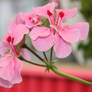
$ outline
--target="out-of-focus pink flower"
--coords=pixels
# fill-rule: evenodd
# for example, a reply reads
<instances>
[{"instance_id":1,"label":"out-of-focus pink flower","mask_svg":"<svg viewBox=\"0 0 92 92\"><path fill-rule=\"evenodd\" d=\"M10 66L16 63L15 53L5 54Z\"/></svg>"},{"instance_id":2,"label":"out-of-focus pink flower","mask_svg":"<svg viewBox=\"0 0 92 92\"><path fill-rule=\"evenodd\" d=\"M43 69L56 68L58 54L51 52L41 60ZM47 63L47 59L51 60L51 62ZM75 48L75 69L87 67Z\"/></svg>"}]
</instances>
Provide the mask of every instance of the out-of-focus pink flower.
<instances>
[{"instance_id":1,"label":"out-of-focus pink flower","mask_svg":"<svg viewBox=\"0 0 92 92\"><path fill-rule=\"evenodd\" d=\"M17 25L19 24L23 24L29 29L30 29L36 26L41 24L41 16L39 16L33 13L26 13L20 12L16 17L13 23L15 23L12 25L16 25L15 24Z\"/></svg>"},{"instance_id":2,"label":"out-of-focus pink flower","mask_svg":"<svg viewBox=\"0 0 92 92\"><path fill-rule=\"evenodd\" d=\"M41 24L41 16L39 16L33 13L26 13L25 16L25 25L30 29L36 26Z\"/></svg>"},{"instance_id":3,"label":"out-of-focus pink flower","mask_svg":"<svg viewBox=\"0 0 92 92\"><path fill-rule=\"evenodd\" d=\"M9 32L8 30L8 32L10 36L14 38L14 40L13 44L15 45L19 43L23 38L25 34L28 34L29 30L28 29L25 25L21 24L19 24L17 25L12 22L11 22L8 27Z\"/></svg>"},{"instance_id":4,"label":"out-of-focus pink flower","mask_svg":"<svg viewBox=\"0 0 92 92\"><path fill-rule=\"evenodd\" d=\"M13 25L15 26L13 30L10 26L11 29L10 29L2 40L2 42L0 44L0 56L1 54L0 63L0 84L1 86L9 88L13 86L12 85L16 83L20 83L22 80L22 79L20 74L21 70L23 64L22 61L17 58L20 54L20 53L17 49L17 45L23 40L25 33L26 35L29 31L28 30L24 25L20 24L19 25L15 25L17 26Z\"/></svg>"},{"instance_id":5,"label":"out-of-focus pink flower","mask_svg":"<svg viewBox=\"0 0 92 92\"><path fill-rule=\"evenodd\" d=\"M12 87L14 84L19 83L22 81L21 74L20 74L22 67L23 63L16 57L11 55L12 54L8 54L4 56L5 57L0 58L0 86L2 86L8 88Z\"/></svg>"},{"instance_id":6,"label":"out-of-focus pink flower","mask_svg":"<svg viewBox=\"0 0 92 92\"><path fill-rule=\"evenodd\" d=\"M19 24L25 24L25 17L26 13L20 12L16 17L14 21L14 23L18 25Z\"/></svg>"},{"instance_id":7,"label":"out-of-focus pink flower","mask_svg":"<svg viewBox=\"0 0 92 92\"><path fill-rule=\"evenodd\" d=\"M71 45L71 43L77 42L78 40L82 40L86 39L86 38L88 34L89 28L89 24L85 22L79 23L71 26L63 22L65 21L63 20L74 17L77 13L77 9L75 8L67 10L57 9L56 10L56 15L55 12L55 8L57 4L53 2L51 3L50 3L46 5L41 7L33 8L33 13L34 13L40 16L43 16L49 19L50 23L50 26L53 31L54 36L55 34L54 41L54 49L57 57L59 58L63 58L69 56L69 54L70 54L72 50ZM41 46L41 43L42 42L38 43L40 42L36 43L35 42L35 47L38 47L41 48L39 47L40 45L42 49L43 46ZM39 50L38 48L35 49ZM43 39L45 38L40 38ZM33 44L34 46L34 43Z\"/></svg>"}]
</instances>

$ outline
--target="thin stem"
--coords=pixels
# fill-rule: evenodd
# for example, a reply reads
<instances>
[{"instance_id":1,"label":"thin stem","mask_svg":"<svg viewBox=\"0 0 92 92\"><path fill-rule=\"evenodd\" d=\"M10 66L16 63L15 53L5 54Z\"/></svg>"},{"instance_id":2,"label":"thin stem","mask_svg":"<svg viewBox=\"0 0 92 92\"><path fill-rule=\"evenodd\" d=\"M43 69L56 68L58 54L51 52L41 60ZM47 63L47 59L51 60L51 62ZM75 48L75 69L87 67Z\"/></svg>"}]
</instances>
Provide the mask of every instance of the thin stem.
<instances>
[{"instance_id":1,"label":"thin stem","mask_svg":"<svg viewBox=\"0 0 92 92\"><path fill-rule=\"evenodd\" d=\"M58 71L56 68L52 67L51 66L51 70L58 75L65 77L69 79L75 80L81 83L82 83L92 86L92 82L89 82L85 80L72 76L69 75Z\"/></svg>"},{"instance_id":2,"label":"thin stem","mask_svg":"<svg viewBox=\"0 0 92 92\"><path fill-rule=\"evenodd\" d=\"M48 63L48 59L45 52L43 52L44 57Z\"/></svg>"},{"instance_id":3,"label":"thin stem","mask_svg":"<svg viewBox=\"0 0 92 92\"><path fill-rule=\"evenodd\" d=\"M26 60L23 58L24 61L31 64L36 65L42 67L47 67L44 65L35 63L31 61Z\"/></svg>"},{"instance_id":4,"label":"thin stem","mask_svg":"<svg viewBox=\"0 0 92 92\"><path fill-rule=\"evenodd\" d=\"M42 58L35 52L25 44L24 43L24 47L27 49L39 59L43 62L44 62L46 61Z\"/></svg>"},{"instance_id":5,"label":"thin stem","mask_svg":"<svg viewBox=\"0 0 92 92\"><path fill-rule=\"evenodd\" d=\"M51 48L50 57L50 62L52 62L53 51L53 47Z\"/></svg>"}]
</instances>

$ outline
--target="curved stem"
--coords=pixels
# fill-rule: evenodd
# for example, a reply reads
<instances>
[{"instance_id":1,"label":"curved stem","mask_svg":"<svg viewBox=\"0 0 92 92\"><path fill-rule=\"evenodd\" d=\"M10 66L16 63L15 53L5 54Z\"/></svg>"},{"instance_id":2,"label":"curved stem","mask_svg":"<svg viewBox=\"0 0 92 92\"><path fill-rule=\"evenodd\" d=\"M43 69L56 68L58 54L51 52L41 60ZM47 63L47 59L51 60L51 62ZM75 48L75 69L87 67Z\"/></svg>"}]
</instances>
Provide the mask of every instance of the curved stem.
<instances>
[{"instance_id":1,"label":"curved stem","mask_svg":"<svg viewBox=\"0 0 92 92\"><path fill-rule=\"evenodd\" d=\"M39 59L43 62L44 62L46 61L42 58L35 52L25 44L24 43L24 47L27 49Z\"/></svg>"},{"instance_id":2,"label":"curved stem","mask_svg":"<svg viewBox=\"0 0 92 92\"><path fill-rule=\"evenodd\" d=\"M26 60L23 58L24 61L31 64L36 65L42 67L46 67L46 65L38 64L31 61Z\"/></svg>"},{"instance_id":3,"label":"curved stem","mask_svg":"<svg viewBox=\"0 0 92 92\"><path fill-rule=\"evenodd\" d=\"M48 63L48 59L45 52L43 52L44 57Z\"/></svg>"},{"instance_id":4,"label":"curved stem","mask_svg":"<svg viewBox=\"0 0 92 92\"><path fill-rule=\"evenodd\" d=\"M50 57L50 62L52 62L53 51L53 47L51 48Z\"/></svg>"},{"instance_id":5,"label":"curved stem","mask_svg":"<svg viewBox=\"0 0 92 92\"><path fill-rule=\"evenodd\" d=\"M51 70L58 75L65 77L69 79L75 80L81 83L82 83L92 86L92 82L89 82L85 80L72 76L69 75L58 71L56 68L52 67L51 66Z\"/></svg>"}]
</instances>

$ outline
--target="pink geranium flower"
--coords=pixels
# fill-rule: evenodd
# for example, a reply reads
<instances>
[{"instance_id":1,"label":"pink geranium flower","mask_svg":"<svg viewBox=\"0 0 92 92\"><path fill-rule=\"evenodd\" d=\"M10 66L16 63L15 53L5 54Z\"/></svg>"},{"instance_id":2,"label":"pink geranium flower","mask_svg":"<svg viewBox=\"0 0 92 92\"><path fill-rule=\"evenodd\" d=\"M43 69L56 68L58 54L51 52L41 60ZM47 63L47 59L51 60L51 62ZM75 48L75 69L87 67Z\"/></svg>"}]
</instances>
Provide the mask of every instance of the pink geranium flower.
<instances>
[{"instance_id":1,"label":"pink geranium flower","mask_svg":"<svg viewBox=\"0 0 92 92\"><path fill-rule=\"evenodd\" d=\"M44 27L40 27L41 23L42 25L41 20L41 16L37 15L33 13L19 13L16 17L14 21L15 22L13 22L10 24L8 29L12 29L17 25L21 24L25 26L27 28L28 28L29 31L31 31L29 35L32 40L32 44L36 47L34 48L39 48L39 51L45 51L52 47L54 42L53 41L53 34L49 28ZM44 39L41 39L41 37L44 37ZM42 45L39 46L40 43ZM36 44L37 42L38 44L38 45ZM45 30L47 31L44 31ZM39 39L36 39L37 38ZM46 46L47 45L49 46ZM41 46L43 47L40 47Z\"/></svg>"},{"instance_id":2,"label":"pink geranium flower","mask_svg":"<svg viewBox=\"0 0 92 92\"><path fill-rule=\"evenodd\" d=\"M77 13L77 9L75 8L67 10L57 9L56 10L56 17L55 14L55 8L57 4L53 2L51 3L50 3L46 5L41 7L33 8L33 12L38 15L41 16L43 16L49 19L50 23L50 29L47 30L53 30L51 31L50 32L54 31L53 32L54 36L54 49L57 57L59 58L63 58L69 56L69 54L70 54L72 50L71 43L77 42L78 40L82 40L86 39L87 35L88 35L89 25L88 23L84 22L83 22L76 24L70 26L69 24L63 22L65 21L63 20L74 17ZM49 42L48 42L44 45L48 45L47 46L48 49L44 49L44 47L47 47L42 44L42 43L37 41L39 39L36 39L37 43L36 41L35 44L33 41L33 44L36 48L38 51L40 47L40 51L48 50L50 47L48 46ZM43 35L42 37L41 35L41 39L44 40L47 38L44 39ZM48 39L48 41L50 40L52 39ZM50 36L53 34L48 35ZM46 31L45 29L44 31ZM31 38L31 35L30 36Z\"/></svg>"},{"instance_id":3,"label":"pink geranium flower","mask_svg":"<svg viewBox=\"0 0 92 92\"><path fill-rule=\"evenodd\" d=\"M19 83L22 81L21 75L21 71L23 64L21 58L27 62L28 62L35 65L46 67L46 70L51 70L57 74L61 76L61 75L67 78L73 79L86 84L92 85L92 83L85 81L75 77L71 76L58 72L52 60L52 54L53 46L57 57L60 58L64 58L68 56L71 53L72 49L71 44L76 42L79 40L85 40L88 34L89 28L89 24L85 22L78 23L76 24L70 25L64 22L66 19L74 17L77 13L77 9L75 8L67 10L57 9L55 9L57 5L55 2L53 2L41 7L33 8L33 9L32 13L20 13L16 16L15 20L8 25L8 31L5 36L2 40L0 44L0 86L2 86L8 88L12 87L14 84ZM37 50L42 51L45 59L44 59L41 57L28 46L27 47L26 35L29 35L32 41L32 44ZM27 52L29 51L42 61L43 64L39 64L30 61L30 54ZM48 19L50 24L49 27L47 27L43 24L48 22L45 21L44 23L40 21L44 18L44 17ZM49 61L45 53L45 51L49 50L51 47L50 59ZM50 64L49 62L50 61Z\"/></svg>"},{"instance_id":4,"label":"pink geranium flower","mask_svg":"<svg viewBox=\"0 0 92 92\"><path fill-rule=\"evenodd\" d=\"M0 63L0 84L1 86L9 88L13 86L12 85L16 83L20 83L22 81L21 74L20 76L21 69L23 64L21 60L18 59L18 55L19 56L21 52L20 53L17 49L17 45L23 40L25 33L26 35L29 31L28 30L24 25L20 24L13 28L12 30L13 26L8 32L2 40L1 44L0 45L0 56L1 54ZM23 49L22 52L23 54ZM23 55L24 57L24 54Z\"/></svg>"}]
</instances>

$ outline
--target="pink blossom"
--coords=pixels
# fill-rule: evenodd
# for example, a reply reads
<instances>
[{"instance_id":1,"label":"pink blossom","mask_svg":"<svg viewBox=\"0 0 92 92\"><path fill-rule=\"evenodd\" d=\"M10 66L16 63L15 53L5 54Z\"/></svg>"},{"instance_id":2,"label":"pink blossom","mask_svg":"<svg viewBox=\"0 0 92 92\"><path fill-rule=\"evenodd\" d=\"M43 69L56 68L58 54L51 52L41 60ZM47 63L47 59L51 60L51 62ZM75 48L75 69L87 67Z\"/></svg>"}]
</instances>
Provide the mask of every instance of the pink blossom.
<instances>
[{"instance_id":1,"label":"pink blossom","mask_svg":"<svg viewBox=\"0 0 92 92\"><path fill-rule=\"evenodd\" d=\"M25 25L30 29L36 26L41 24L41 16L39 16L33 13L26 13L25 16Z\"/></svg>"},{"instance_id":2,"label":"pink blossom","mask_svg":"<svg viewBox=\"0 0 92 92\"><path fill-rule=\"evenodd\" d=\"M26 26L22 24L19 24L17 25L12 22L11 22L8 27L9 33L11 37L15 38L13 44L15 45L19 43L23 38L26 33L27 35L29 31L27 27L26 29Z\"/></svg>"},{"instance_id":3,"label":"pink blossom","mask_svg":"<svg viewBox=\"0 0 92 92\"><path fill-rule=\"evenodd\" d=\"M15 57L10 54L5 55L4 57L0 58L0 86L2 86L8 88L12 87L14 85L12 84L19 83L23 80L22 79L20 74L22 67L23 63L16 57Z\"/></svg>"},{"instance_id":4,"label":"pink blossom","mask_svg":"<svg viewBox=\"0 0 92 92\"><path fill-rule=\"evenodd\" d=\"M39 16L33 13L26 13L20 12L16 17L13 23L17 25L19 24L23 24L29 29L30 29L36 26L41 24L41 16Z\"/></svg>"},{"instance_id":5,"label":"pink blossom","mask_svg":"<svg viewBox=\"0 0 92 92\"><path fill-rule=\"evenodd\" d=\"M17 45L23 40L25 33L26 35L29 31L28 30L24 25L20 24L18 26L17 24L15 28L14 26L14 29L11 28L7 33L4 38L3 38L1 43L0 46L0 56L1 54L0 63L0 84L1 86L9 88L13 86L12 85L16 83L20 83L22 81L21 74L20 76L21 69L23 64L21 60L18 59L18 57L20 54L20 53L17 49Z\"/></svg>"},{"instance_id":6,"label":"pink blossom","mask_svg":"<svg viewBox=\"0 0 92 92\"><path fill-rule=\"evenodd\" d=\"M14 21L15 24L25 24L25 14L27 13L20 12L16 17Z\"/></svg>"},{"instance_id":7,"label":"pink blossom","mask_svg":"<svg viewBox=\"0 0 92 92\"><path fill-rule=\"evenodd\" d=\"M21 24L25 26L27 28L28 28L29 31L31 31L29 35L32 40L32 44L33 44L35 48L39 48L40 51L45 51L52 47L53 45L53 39L52 41L53 37L53 34L49 28L44 27L40 27L41 23L42 25L41 20L41 16L37 15L33 13L19 13L16 18L15 21L10 24L8 28L9 30L14 29L16 25L20 25ZM44 37L44 39L40 38L43 37ZM47 32L44 31L45 29L46 31ZM38 43L38 45L35 44ZM40 43L40 47L39 45ZM37 38L39 39L36 39ZM49 46L46 46L47 45Z\"/></svg>"},{"instance_id":8,"label":"pink blossom","mask_svg":"<svg viewBox=\"0 0 92 92\"><path fill-rule=\"evenodd\" d=\"M85 22L83 22L76 24L70 26L69 24L63 22L65 21L63 20L74 17L77 13L77 9L75 8L67 10L57 9L55 10L55 8L57 5L57 4L53 2L51 3L50 3L46 5L41 7L33 8L33 12L38 15L40 16L44 16L44 17L48 18L48 19L50 22L50 27L52 27L48 30L53 30L54 37L53 41L54 39L54 49L57 57L59 58L63 58L69 56L72 51L71 43L77 42L78 40L82 40L86 39L88 34L89 28L89 24ZM42 42L38 42L36 43L35 41L35 46L34 44L33 42L33 45L37 48L35 49L39 50L40 46L42 49L40 50L44 51L42 50L47 50L47 49L43 49L45 47L43 47L44 45L40 43ZM42 37L40 38L44 40L44 37L40 36ZM56 10L56 18L55 16L55 12ZM51 47L46 47L49 49ZM48 46L48 43L45 44ZM49 36L52 35L51 33ZM48 40L50 40L49 38Z\"/></svg>"}]
</instances>

